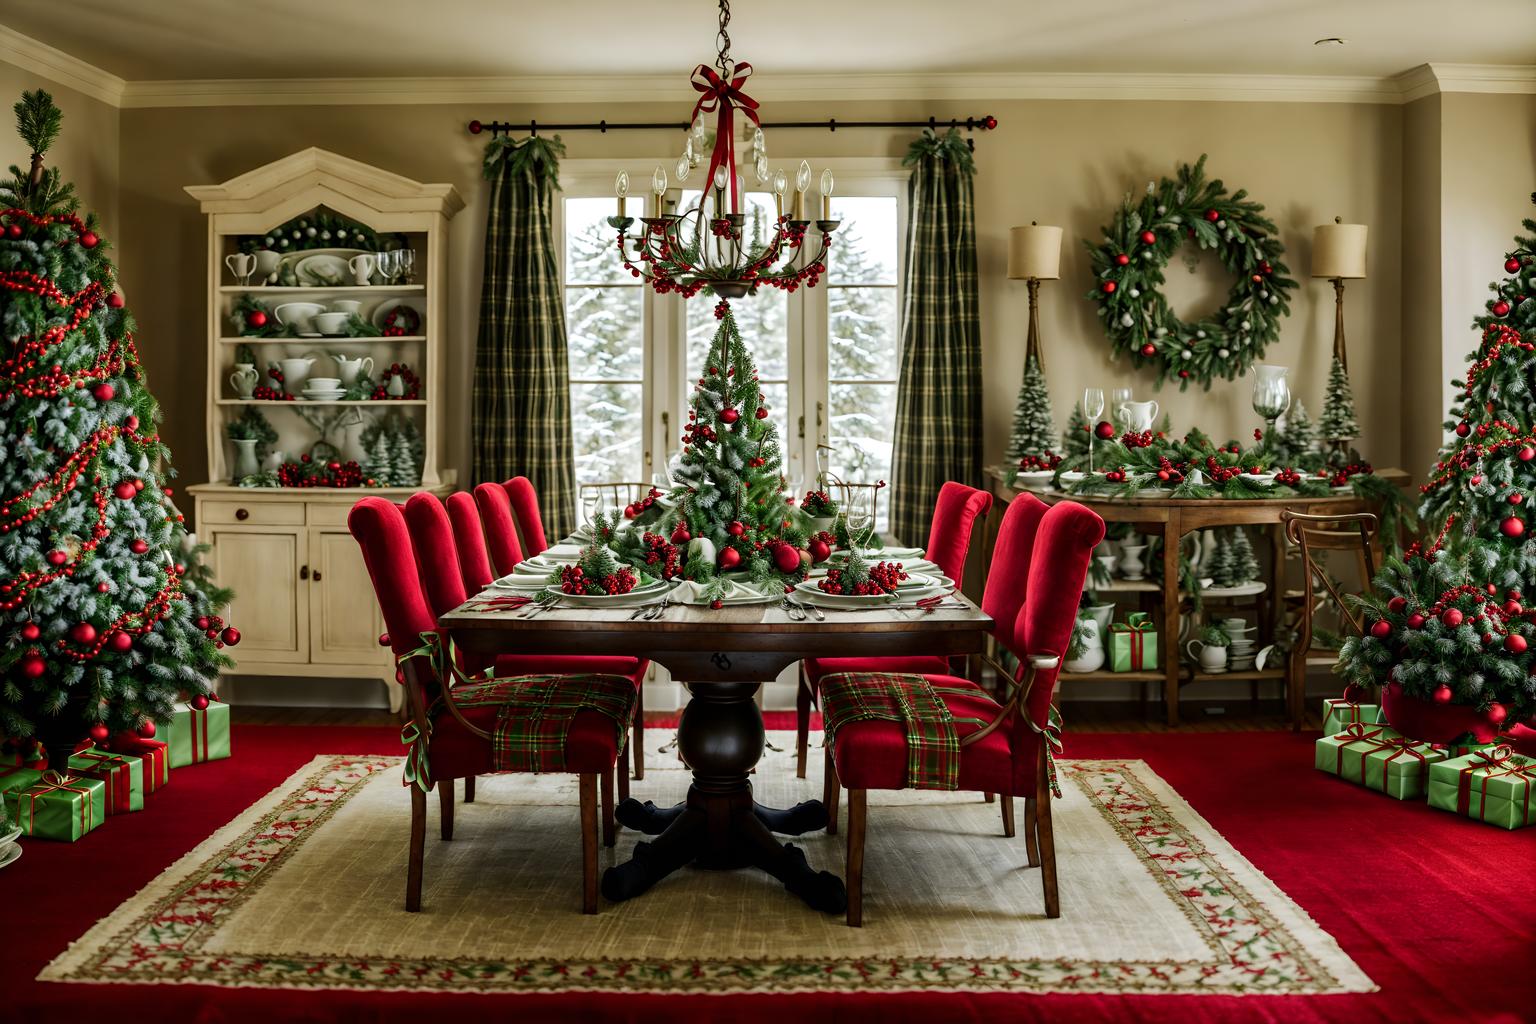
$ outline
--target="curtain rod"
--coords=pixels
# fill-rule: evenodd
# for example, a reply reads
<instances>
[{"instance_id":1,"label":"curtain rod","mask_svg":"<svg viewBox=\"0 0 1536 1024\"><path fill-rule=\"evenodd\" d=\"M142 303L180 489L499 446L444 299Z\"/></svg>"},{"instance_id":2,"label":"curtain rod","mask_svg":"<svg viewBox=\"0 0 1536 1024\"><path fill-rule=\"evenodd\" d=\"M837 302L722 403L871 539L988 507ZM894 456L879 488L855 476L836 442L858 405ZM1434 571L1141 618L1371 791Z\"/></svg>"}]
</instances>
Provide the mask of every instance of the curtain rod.
<instances>
[{"instance_id":1,"label":"curtain rod","mask_svg":"<svg viewBox=\"0 0 1536 1024\"><path fill-rule=\"evenodd\" d=\"M811 121L766 122L761 126L765 129L811 129L822 128L834 132L841 128L883 128L924 127L936 130L941 127L963 128L969 132L995 130L999 122L992 114L983 116L944 120L931 117L925 120L885 121L840 121L834 118ZM689 130L688 122L623 122L551 123L541 124L535 120L524 123L472 120L467 124L468 133L476 135L488 131L495 135L525 131L536 137L540 129L547 131L582 131L593 130L601 132L632 130ZM974 148L972 138L966 140Z\"/></svg>"}]
</instances>

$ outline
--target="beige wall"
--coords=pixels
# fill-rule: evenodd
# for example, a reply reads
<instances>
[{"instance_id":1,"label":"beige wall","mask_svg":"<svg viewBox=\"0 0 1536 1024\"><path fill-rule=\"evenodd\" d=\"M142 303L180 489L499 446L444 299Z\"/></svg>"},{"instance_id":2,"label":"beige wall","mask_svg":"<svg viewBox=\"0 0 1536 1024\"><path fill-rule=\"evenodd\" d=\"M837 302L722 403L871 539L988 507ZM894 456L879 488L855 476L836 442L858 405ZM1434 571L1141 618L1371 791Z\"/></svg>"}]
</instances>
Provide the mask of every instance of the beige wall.
<instances>
[{"instance_id":1,"label":"beige wall","mask_svg":"<svg viewBox=\"0 0 1536 1024\"><path fill-rule=\"evenodd\" d=\"M119 112L115 107L0 60L0 169L15 165L26 169L30 163L30 153L15 133L11 107L25 91L42 88L51 94L64 115L62 134L47 156L48 163L59 167L66 181L73 181L84 211L93 210L99 214L105 237L119 246Z\"/></svg>"},{"instance_id":2,"label":"beige wall","mask_svg":"<svg viewBox=\"0 0 1536 1024\"><path fill-rule=\"evenodd\" d=\"M1044 287L1042 325L1058 424L1086 384L1127 384L1153 398L1151 381L1111 362L1091 304L1083 296L1090 284L1082 239L1095 236L1123 194L1207 151L1211 172L1266 204L1279 227L1298 287L1280 342L1265 358L1293 366L1294 390L1315 414L1320 404L1332 329L1332 289L1306 279L1312 226L1336 215L1371 224L1370 279L1350 285L1350 342L1367 453L1379 465L1399 462L1399 397L1398 346L1402 109L1372 105L1021 101L956 108L893 103L777 104L769 118L906 118L989 112L1001 119L998 132L977 139L977 214L982 281L987 459L1001 458L1022 367L1024 287L1005 278L1008 229L1032 219L1066 226L1062 280ZM479 166L482 142L463 133L470 117L543 120L650 119L680 116L679 106L539 107L406 106L129 109L123 116L123 219L133 246L124 253L124 279L143 329L140 344L167 413L166 434L188 481L203 476L204 224L182 186L220 181L305 146L318 145L423 181L454 183L471 204L454 222L452 355L456 380L465 381L473 347L483 221ZM1219 437L1246 435L1256 424L1246 379L1201 391L1157 393L1181 430L1198 424ZM772 131L771 151L786 156L901 156L913 131ZM664 133L566 133L569 157L632 157L641 171L678 140ZM1178 308L1194 312L1210 307L1229 287L1207 260L1193 279L1175 267L1170 288ZM463 422L449 455L462 466L468 427Z\"/></svg>"},{"instance_id":3,"label":"beige wall","mask_svg":"<svg viewBox=\"0 0 1536 1024\"><path fill-rule=\"evenodd\" d=\"M1410 238L1402 273L1402 399L1405 412L1402 423L1404 467L1421 479L1444 435L1441 425L1449 376L1443 359L1441 335L1441 264L1437 257L1441 240L1441 95L1432 95L1409 104L1404 108L1403 179L1401 222Z\"/></svg>"}]
</instances>

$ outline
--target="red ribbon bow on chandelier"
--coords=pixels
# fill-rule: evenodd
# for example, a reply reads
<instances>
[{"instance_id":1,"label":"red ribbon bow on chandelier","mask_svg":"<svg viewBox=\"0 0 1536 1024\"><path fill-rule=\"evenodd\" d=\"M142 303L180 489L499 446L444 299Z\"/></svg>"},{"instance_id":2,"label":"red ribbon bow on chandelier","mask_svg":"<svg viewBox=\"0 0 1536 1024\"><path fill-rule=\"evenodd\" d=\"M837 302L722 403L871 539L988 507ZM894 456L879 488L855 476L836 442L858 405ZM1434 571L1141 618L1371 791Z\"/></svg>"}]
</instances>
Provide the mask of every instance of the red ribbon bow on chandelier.
<instances>
[{"instance_id":1,"label":"red ribbon bow on chandelier","mask_svg":"<svg viewBox=\"0 0 1536 1024\"><path fill-rule=\"evenodd\" d=\"M705 182L712 183L717 168L723 165L729 170L730 212L739 212L740 198L734 147L734 109L740 107L744 115L756 125L761 125L757 112L759 103L741 91L742 84L752 75L752 66L747 62L732 64L724 75L704 63L697 66L690 79L692 86L702 94L696 103L690 122L704 113L717 112L716 137Z\"/></svg>"}]
</instances>

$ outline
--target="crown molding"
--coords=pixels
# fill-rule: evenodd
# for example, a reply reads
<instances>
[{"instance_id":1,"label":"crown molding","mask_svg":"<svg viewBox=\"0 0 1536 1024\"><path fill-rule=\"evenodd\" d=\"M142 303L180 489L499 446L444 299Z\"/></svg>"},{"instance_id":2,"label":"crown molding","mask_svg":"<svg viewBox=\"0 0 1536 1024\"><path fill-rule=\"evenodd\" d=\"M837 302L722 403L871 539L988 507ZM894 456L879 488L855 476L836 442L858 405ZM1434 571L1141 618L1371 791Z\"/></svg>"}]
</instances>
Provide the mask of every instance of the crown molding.
<instances>
[{"instance_id":1,"label":"crown molding","mask_svg":"<svg viewBox=\"0 0 1536 1024\"><path fill-rule=\"evenodd\" d=\"M1437 81L1440 93L1536 94L1536 65L1480 65L1432 62L1428 65Z\"/></svg>"},{"instance_id":2,"label":"crown molding","mask_svg":"<svg viewBox=\"0 0 1536 1024\"><path fill-rule=\"evenodd\" d=\"M0 60L28 72L45 78L115 107L122 107L127 82L121 78L47 44L0 25Z\"/></svg>"}]
</instances>

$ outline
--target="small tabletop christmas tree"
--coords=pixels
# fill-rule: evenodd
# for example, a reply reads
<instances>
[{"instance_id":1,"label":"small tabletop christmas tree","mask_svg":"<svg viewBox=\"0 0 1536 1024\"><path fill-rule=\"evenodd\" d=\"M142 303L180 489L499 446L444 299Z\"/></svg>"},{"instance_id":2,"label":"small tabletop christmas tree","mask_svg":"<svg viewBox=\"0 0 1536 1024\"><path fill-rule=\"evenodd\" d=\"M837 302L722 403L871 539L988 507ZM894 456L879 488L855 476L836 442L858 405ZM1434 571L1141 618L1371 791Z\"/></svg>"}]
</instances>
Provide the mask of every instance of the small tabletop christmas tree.
<instances>
[{"instance_id":1,"label":"small tabletop christmas tree","mask_svg":"<svg viewBox=\"0 0 1536 1024\"><path fill-rule=\"evenodd\" d=\"M187 577L182 520L161 480L170 455L154 429L160 413L136 358L132 319L114 285L115 273L93 215L80 219L72 187L42 161L59 132L63 116L46 92L27 92L15 107L19 133L32 152L30 171L12 167L13 180L0 184L0 358L0 527L6 559L0 573L0 628L7 640L0 654L0 736L40 739L53 767L61 769L84 736L102 743L120 729L153 733L153 719L167 719L179 694L205 695L219 668L231 663L219 649L239 641L238 631L221 625L210 595Z\"/></svg>"},{"instance_id":2,"label":"small tabletop christmas tree","mask_svg":"<svg viewBox=\"0 0 1536 1024\"><path fill-rule=\"evenodd\" d=\"M714 580L720 571L744 571L754 583L763 584L776 577L794 581L803 578L802 548L806 539L799 515L786 499L781 474L782 450L762 394L755 364L743 341L727 301L721 300L714 309L719 324L693 394L672 496L680 517L670 536L674 544L690 543L684 574L694 581ZM723 592L723 581L714 588Z\"/></svg>"},{"instance_id":3,"label":"small tabletop christmas tree","mask_svg":"<svg viewBox=\"0 0 1536 1024\"><path fill-rule=\"evenodd\" d=\"M1006 454L1008 459L1015 464L1026 457L1041 459L1054 453L1055 431L1052 419L1050 398L1046 379L1037 359L1032 355L1027 358L1024 379L1018 397L1010 439Z\"/></svg>"},{"instance_id":4,"label":"small tabletop christmas tree","mask_svg":"<svg viewBox=\"0 0 1536 1024\"><path fill-rule=\"evenodd\" d=\"M1061 453L1068 459L1084 459L1088 456L1092 437L1092 426L1087 420L1079 404L1074 403L1062 439Z\"/></svg>"},{"instance_id":5,"label":"small tabletop christmas tree","mask_svg":"<svg viewBox=\"0 0 1536 1024\"><path fill-rule=\"evenodd\" d=\"M1319 436L1323 439L1330 464L1358 461L1349 442L1358 437L1359 431L1351 385L1342 362L1335 356L1331 363L1322 415L1317 426Z\"/></svg>"}]
</instances>

